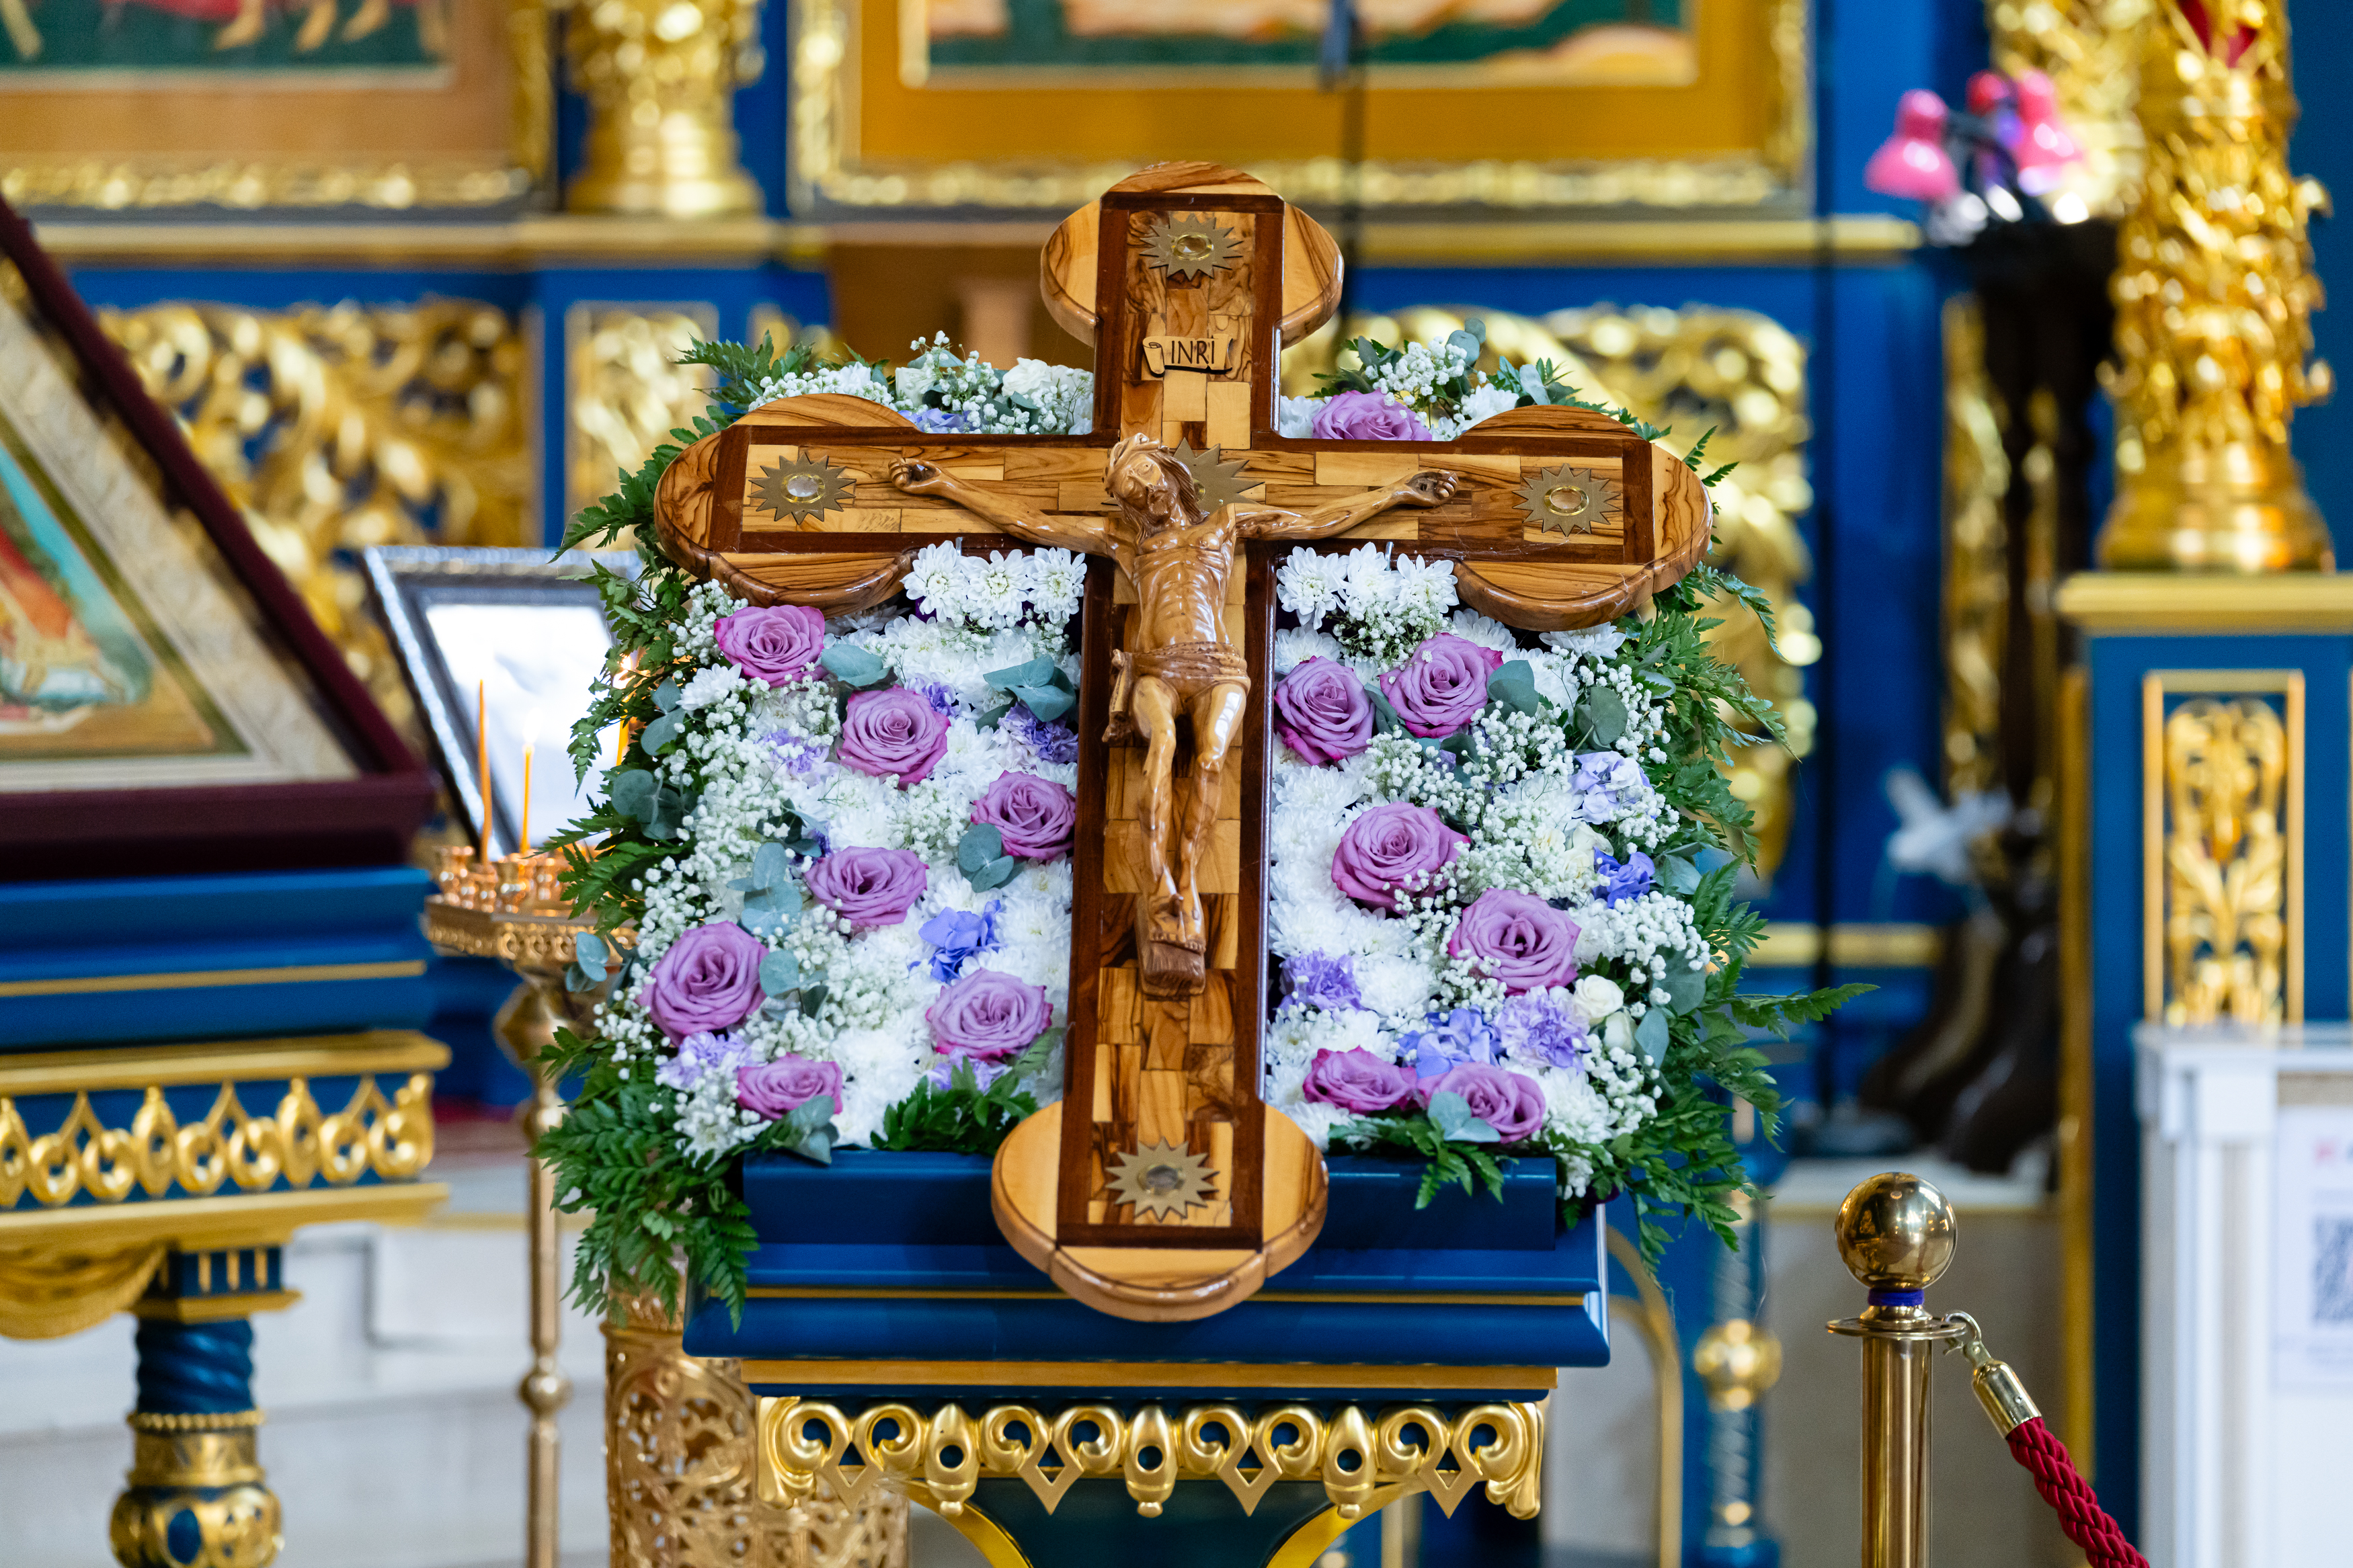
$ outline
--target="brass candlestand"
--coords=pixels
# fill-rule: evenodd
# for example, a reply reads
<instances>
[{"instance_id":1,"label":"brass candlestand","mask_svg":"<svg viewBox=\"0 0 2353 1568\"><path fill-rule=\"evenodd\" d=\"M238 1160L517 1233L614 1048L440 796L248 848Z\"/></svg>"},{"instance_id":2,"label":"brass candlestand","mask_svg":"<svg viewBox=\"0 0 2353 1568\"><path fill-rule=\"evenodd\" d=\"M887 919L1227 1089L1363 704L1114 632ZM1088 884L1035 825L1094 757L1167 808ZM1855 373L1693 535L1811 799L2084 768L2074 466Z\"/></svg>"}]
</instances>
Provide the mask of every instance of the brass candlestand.
<instances>
[{"instance_id":1,"label":"brass candlestand","mask_svg":"<svg viewBox=\"0 0 2353 1568\"><path fill-rule=\"evenodd\" d=\"M473 848L461 847L441 849L435 873L440 892L426 900L425 931L429 942L445 953L493 958L515 973L522 982L497 1015L493 1028L503 1048L532 1078L533 1094L516 1114L531 1147L562 1121L563 1108L554 1076L544 1064L558 1026L584 1027L596 996L566 991L564 973L574 959L576 936L596 931L595 921L573 916L556 884L565 862L559 855L508 856L488 866L478 864ZM533 1364L518 1391L530 1414L526 1568L555 1568L558 1550L558 1414L569 1401L572 1388L557 1360L561 1331L562 1289L554 1173L536 1157L530 1160L529 1227Z\"/></svg>"},{"instance_id":2,"label":"brass candlestand","mask_svg":"<svg viewBox=\"0 0 2353 1568\"><path fill-rule=\"evenodd\" d=\"M1939 1343L1963 1337L1963 1326L1931 1315L1923 1303L1924 1289L1944 1273L1953 1256L1957 1228L1949 1204L1934 1186L1910 1174L1888 1173L1873 1177L1852 1191L1839 1212L1835 1228L1842 1258L1854 1277L1870 1289L1870 1301L1861 1317L1832 1321L1830 1331L1863 1340L1862 1568L1924 1568L1926 1558L1928 1371Z\"/></svg>"}]
</instances>

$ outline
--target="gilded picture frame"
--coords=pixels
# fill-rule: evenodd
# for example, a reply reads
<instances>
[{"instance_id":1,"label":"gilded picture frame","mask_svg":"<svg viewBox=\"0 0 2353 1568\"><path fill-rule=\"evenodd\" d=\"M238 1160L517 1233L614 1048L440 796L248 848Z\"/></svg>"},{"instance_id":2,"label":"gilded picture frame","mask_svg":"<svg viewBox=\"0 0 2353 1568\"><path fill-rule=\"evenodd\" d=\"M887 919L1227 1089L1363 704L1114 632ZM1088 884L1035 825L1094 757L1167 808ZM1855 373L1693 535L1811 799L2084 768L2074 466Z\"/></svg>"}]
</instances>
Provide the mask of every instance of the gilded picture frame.
<instances>
[{"instance_id":1,"label":"gilded picture frame","mask_svg":"<svg viewBox=\"0 0 2353 1568\"><path fill-rule=\"evenodd\" d=\"M1345 94L1318 90L1313 65L1224 68L934 68L923 34L925 0L803 0L792 9L790 197L800 216L834 218L977 210L1057 214L1083 204L1143 163L1195 157L1240 166L1306 205L1337 205L1348 197L1353 175L1342 158ZM1401 216L1575 208L1788 216L1805 205L1810 125L1809 0L1684 0L1691 62L1682 79L1595 81L1573 89L1519 71L1373 66L1366 75L1361 198L1367 212Z\"/></svg>"},{"instance_id":2,"label":"gilded picture frame","mask_svg":"<svg viewBox=\"0 0 2353 1568\"><path fill-rule=\"evenodd\" d=\"M220 0L195 21L183 0L0 0L0 195L19 209L153 212L207 207L238 210L352 208L491 211L517 206L550 180L554 84L548 8L538 0Z\"/></svg>"}]
</instances>

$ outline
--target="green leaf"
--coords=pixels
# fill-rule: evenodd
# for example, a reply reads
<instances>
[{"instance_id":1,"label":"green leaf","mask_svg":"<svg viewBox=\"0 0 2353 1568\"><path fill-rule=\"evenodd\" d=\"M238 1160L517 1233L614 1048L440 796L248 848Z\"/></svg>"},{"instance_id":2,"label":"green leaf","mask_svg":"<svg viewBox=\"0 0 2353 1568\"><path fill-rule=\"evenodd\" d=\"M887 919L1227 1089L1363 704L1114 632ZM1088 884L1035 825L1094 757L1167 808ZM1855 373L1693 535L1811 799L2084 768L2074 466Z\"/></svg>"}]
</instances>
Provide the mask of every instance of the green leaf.
<instances>
[{"instance_id":1,"label":"green leaf","mask_svg":"<svg viewBox=\"0 0 2353 1568\"><path fill-rule=\"evenodd\" d=\"M976 728L983 730L996 729L1008 714L1015 704L1010 700L1002 705L976 716L974 721Z\"/></svg>"},{"instance_id":2,"label":"green leaf","mask_svg":"<svg viewBox=\"0 0 2353 1568\"><path fill-rule=\"evenodd\" d=\"M1533 669L1527 660L1516 659L1505 663L1492 674L1487 684L1487 692L1490 700L1502 701L1520 712L1535 715L1542 713L1544 703L1535 686Z\"/></svg>"},{"instance_id":3,"label":"green leaf","mask_svg":"<svg viewBox=\"0 0 2353 1568\"><path fill-rule=\"evenodd\" d=\"M658 781L654 773L645 769L622 769L608 773L607 780L607 796L614 808L624 815L640 821L648 820L652 814Z\"/></svg>"},{"instance_id":4,"label":"green leaf","mask_svg":"<svg viewBox=\"0 0 2353 1568\"><path fill-rule=\"evenodd\" d=\"M659 754L676 740L681 730L685 715L682 710L665 712L647 725L638 736L638 742L649 754Z\"/></svg>"},{"instance_id":5,"label":"green leaf","mask_svg":"<svg viewBox=\"0 0 2353 1568\"><path fill-rule=\"evenodd\" d=\"M986 863L976 870L964 873L968 882L977 891L986 891L1008 883L1019 870L1019 861L1013 857L1000 856Z\"/></svg>"},{"instance_id":6,"label":"green leaf","mask_svg":"<svg viewBox=\"0 0 2353 1568\"><path fill-rule=\"evenodd\" d=\"M819 663L845 685L859 689L871 686L888 677L888 668L881 659L868 650L843 642L829 648L820 657Z\"/></svg>"},{"instance_id":7,"label":"green leaf","mask_svg":"<svg viewBox=\"0 0 2353 1568\"><path fill-rule=\"evenodd\" d=\"M1654 862L1654 880L1662 889L1686 898L1697 890L1702 876L1695 865L1689 859L1680 856L1662 857Z\"/></svg>"},{"instance_id":8,"label":"green leaf","mask_svg":"<svg viewBox=\"0 0 2353 1568\"><path fill-rule=\"evenodd\" d=\"M1041 721L1053 721L1070 710L1074 700L1073 695L1056 685L1022 685L1012 689L1017 697Z\"/></svg>"},{"instance_id":9,"label":"green leaf","mask_svg":"<svg viewBox=\"0 0 2353 1568\"><path fill-rule=\"evenodd\" d=\"M662 714L669 715L677 712L681 700L681 689L679 683L674 678L661 682L655 687L651 694L653 701Z\"/></svg>"},{"instance_id":10,"label":"green leaf","mask_svg":"<svg viewBox=\"0 0 2353 1568\"><path fill-rule=\"evenodd\" d=\"M828 987L822 984L804 985L801 992L801 1012L804 1016L814 1018L818 1015L828 994Z\"/></svg>"},{"instance_id":11,"label":"green leaf","mask_svg":"<svg viewBox=\"0 0 2353 1568\"><path fill-rule=\"evenodd\" d=\"M1624 736L1628 715L1622 700L1613 687L1597 685L1589 689L1580 702L1578 710L1597 749L1610 749Z\"/></svg>"},{"instance_id":12,"label":"green leaf","mask_svg":"<svg viewBox=\"0 0 2353 1568\"><path fill-rule=\"evenodd\" d=\"M967 828L959 840L957 851L957 867L968 879L986 866L1004 855L1001 831L993 826L979 824Z\"/></svg>"},{"instance_id":13,"label":"green leaf","mask_svg":"<svg viewBox=\"0 0 2353 1568\"><path fill-rule=\"evenodd\" d=\"M603 938L590 932L576 932L574 938L574 963L591 982L602 983L607 975L607 953Z\"/></svg>"},{"instance_id":14,"label":"green leaf","mask_svg":"<svg viewBox=\"0 0 2353 1568\"><path fill-rule=\"evenodd\" d=\"M1636 1043L1655 1062L1663 1062L1670 1039L1670 1017L1667 1012L1656 1006L1650 1006L1636 1023L1634 1036Z\"/></svg>"},{"instance_id":15,"label":"green leaf","mask_svg":"<svg viewBox=\"0 0 2353 1568\"><path fill-rule=\"evenodd\" d=\"M1704 970L1695 971L1671 963L1667 976L1658 984L1670 994L1669 1007L1677 1016L1689 1014L1699 1005L1704 997L1707 977Z\"/></svg>"},{"instance_id":16,"label":"green leaf","mask_svg":"<svg viewBox=\"0 0 2353 1568\"><path fill-rule=\"evenodd\" d=\"M1464 1098L1451 1091L1442 1091L1431 1097L1429 1107L1430 1119L1449 1141L1473 1142L1495 1142L1500 1136L1493 1127L1472 1113Z\"/></svg>"},{"instance_id":17,"label":"green leaf","mask_svg":"<svg viewBox=\"0 0 2353 1568\"><path fill-rule=\"evenodd\" d=\"M1050 658L1041 655L1017 666L985 673L983 678L987 684L1001 689L1017 690L1022 688L1052 685L1060 672L1060 666Z\"/></svg>"},{"instance_id":18,"label":"green leaf","mask_svg":"<svg viewBox=\"0 0 2353 1568\"><path fill-rule=\"evenodd\" d=\"M770 951L762 959L759 966L758 978L763 993L770 998L779 997L800 987L802 976L797 961L792 953L781 951Z\"/></svg>"}]
</instances>

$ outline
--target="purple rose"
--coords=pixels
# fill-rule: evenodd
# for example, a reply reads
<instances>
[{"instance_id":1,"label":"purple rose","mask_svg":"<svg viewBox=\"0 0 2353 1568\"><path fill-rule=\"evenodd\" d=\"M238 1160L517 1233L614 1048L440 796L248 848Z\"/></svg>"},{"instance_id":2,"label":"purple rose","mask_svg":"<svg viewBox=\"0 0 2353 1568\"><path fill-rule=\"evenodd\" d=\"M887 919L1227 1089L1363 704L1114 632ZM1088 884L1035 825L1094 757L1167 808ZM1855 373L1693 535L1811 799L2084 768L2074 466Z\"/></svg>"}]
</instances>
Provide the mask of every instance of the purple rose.
<instances>
[{"instance_id":1,"label":"purple rose","mask_svg":"<svg viewBox=\"0 0 2353 1568\"><path fill-rule=\"evenodd\" d=\"M1379 394L1352 391L1340 393L1325 400L1314 415L1311 426L1314 437L1325 440L1435 440L1435 437L1412 411Z\"/></svg>"},{"instance_id":2,"label":"purple rose","mask_svg":"<svg viewBox=\"0 0 2353 1568\"><path fill-rule=\"evenodd\" d=\"M638 997L659 1027L674 1041L700 1033L727 1030L748 1016L760 1004L759 965L767 950L761 942L735 923L713 921L683 931L654 965Z\"/></svg>"},{"instance_id":3,"label":"purple rose","mask_svg":"<svg viewBox=\"0 0 2353 1568\"><path fill-rule=\"evenodd\" d=\"M949 719L915 692L896 687L876 691L859 692L849 697L841 733L839 759L846 765L874 776L896 775L902 787L922 783L946 751Z\"/></svg>"},{"instance_id":4,"label":"purple rose","mask_svg":"<svg viewBox=\"0 0 2353 1568\"><path fill-rule=\"evenodd\" d=\"M1421 1080L1437 1077L1459 1066L1493 1064L1496 1059L1498 1036L1482 1014L1472 1008L1459 1007L1447 1014L1427 1014L1425 1028L1407 1033L1400 1041L1401 1047L1414 1055L1416 1077Z\"/></svg>"},{"instance_id":5,"label":"purple rose","mask_svg":"<svg viewBox=\"0 0 2353 1568\"><path fill-rule=\"evenodd\" d=\"M1394 909L1398 892L1418 889L1455 858L1469 838L1448 827L1430 808L1398 802L1374 806L1356 817L1343 833L1332 860L1332 880L1341 891L1360 903L1385 910Z\"/></svg>"},{"instance_id":6,"label":"purple rose","mask_svg":"<svg viewBox=\"0 0 2353 1568\"><path fill-rule=\"evenodd\" d=\"M940 1051L995 1061L1014 1056L1031 1044L1050 1026L1051 1012L1043 986L1032 985L1002 973L981 968L946 986L925 1014Z\"/></svg>"},{"instance_id":7,"label":"purple rose","mask_svg":"<svg viewBox=\"0 0 2353 1568\"><path fill-rule=\"evenodd\" d=\"M1004 854L1036 861L1050 860L1070 851L1077 814L1076 797L1061 784L1029 773L1001 773L974 805L969 817L973 823L998 828Z\"/></svg>"},{"instance_id":8,"label":"purple rose","mask_svg":"<svg viewBox=\"0 0 2353 1568\"><path fill-rule=\"evenodd\" d=\"M1581 1010L1555 992L1534 992L1508 998L1497 1014L1496 1031L1503 1054L1521 1060L1570 1069L1580 1068L1591 1043Z\"/></svg>"},{"instance_id":9,"label":"purple rose","mask_svg":"<svg viewBox=\"0 0 2353 1568\"><path fill-rule=\"evenodd\" d=\"M716 621L712 634L722 652L742 674L776 687L788 683L817 664L823 651L825 623L822 612L807 606L781 605L742 609Z\"/></svg>"},{"instance_id":10,"label":"purple rose","mask_svg":"<svg viewBox=\"0 0 2353 1568\"><path fill-rule=\"evenodd\" d=\"M1651 889L1655 871L1654 862L1646 853L1634 850L1622 864L1598 848L1595 852L1597 871L1601 880L1601 889L1605 903L1613 908L1627 900L1641 897Z\"/></svg>"},{"instance_id":11,"label":"purple rose","mask_svg":"<svg viewBox=\"0 0 2353 1568\"><path fill-rule=\"evenodd\" d=\"M789 1053L771 1062L740 1068L737 1076L737 1105L769 1121L780 1120L815 1099L830 1098L835 1114L840 1113L843 1077L839 1064L818 1062Z\"/></svg>"},{"instance_id":12,"label":"purple rose","mask_svg":"<svg viewBox=\"0 0 2353 1568\"><path fill-rule=\"evenodd\" d=\"M1443 739L1460 731L1474 720L1488 701L1487 679L1504 662L1503 653L1446 632L1425 640L1407 659L1402 668L1378 677L1380 688L1407 730L1422 738Z\"/></svg>"},{"instance_id":13,"label":"purple rose","mask_svg":"<svg viewBox=\"0 0 2353 1568\"><path fill-rule=\"evenodd\" d=\"M1276 685L1273 694L1275 735L1306 761L1316 765L1337 762L1364 752L1370 743L1374 728L1372 705L1356 673L1345 667L1316 655L1303 661Z\"/></svg>"},{"instance_id":14,"label":"purple rose","mask_svg":"<svg viewBox=\"0 0 2353 1568\"><path fill-rule=\"evenodd\" d=\"M1578 924L1538 897L1499 888L1481 894L1461 914L1446 947L1450 955L1469 960L1481 973L1502 982L1509 994L1571 984L1577 977L1576 949L1579 935Z\"/></svg>"},{"instance_id":15,"label":"purple rose","mask_svg":"<svg viewBox=\"0 0 2353 1568\"><path fill-rule=\"evenodd\" d=\"M1414 1098L1414 1079L1406 1069L1358 1047L1345 1052L1317 1049L1304 1078L1302 1095L1308 1101L1335 1105L1355 1113L1365 1114L1391 1109Z\"/></svg>"},{"instance_id":16,"label":"purple rose","mask_svg":"<svg viewBox=\"0 0 2353 1568\"><path fill-rule=\"evenodd\" d=\"M1353 969L1353 956L1345 954L1335 956L1311 951L1284 960L1283 968L1287 987L1284 1003L1327 1010L1361 1008L1362 1004Z\"/></svg>"},{"instance_id":17,"label":"purple rose","mask_svg":"<svg viewBox=\"0 0 2353 1568\"><path fill-rule=\"evenodd\" d=\"M1541 1127L1546 1109L1542 1088L1528 1077L1496 1067L1472 1065L1458 1067L1421 1085L1425 1102L1441 1093L1455 1093L1466 1102L1472 1115L1492 1127L1502 1143L1518 1142L1533 1136Z\"/></svg>"},{"instance_id":18,"label":"purple rose","mask_svg":"<svg viewBox=\"0 0 2353 1568\"><path fill-rule=\"evenodd\" d=\"M895 848L838 848L809 866L803 878L812 897L861 930L899 924L926 889L928 873L924 861L913 853Z\"/></svg>"}]
</instances>

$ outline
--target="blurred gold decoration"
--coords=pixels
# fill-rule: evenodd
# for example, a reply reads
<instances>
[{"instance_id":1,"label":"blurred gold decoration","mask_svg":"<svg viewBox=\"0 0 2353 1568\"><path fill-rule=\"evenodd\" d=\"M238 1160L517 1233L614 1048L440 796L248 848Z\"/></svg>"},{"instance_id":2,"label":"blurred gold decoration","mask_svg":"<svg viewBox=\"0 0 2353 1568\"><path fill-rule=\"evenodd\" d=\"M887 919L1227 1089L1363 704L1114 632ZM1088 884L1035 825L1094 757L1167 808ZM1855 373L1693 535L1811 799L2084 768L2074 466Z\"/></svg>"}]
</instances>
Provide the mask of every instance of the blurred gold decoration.
<instances>
[{"instance_id":1,"label":"blurred gold decoration","mask_svg":"<svg viewBox=\"0 0 2353 1568\"><path fill-rule=\"evenodd\" d=\"M653 1302L629 1300L624 1321L605 1323L607 1459L612 1563L622 1568L906 1568L908 1507L905 1498L883 1492L855 1505L838 1501L821 1481L797 1503L765 1502L758 1493L755 1459L756 1402L742 1382L738 1361L691 1357L682 1352L681 1323Z\"/></svg>"},{"instance_id":2,"label":"blurred gold decoration","mask_svg":"<svg viewBox=\"0 0 2353 1568\"><path fill-rule=\"evenodd\" d=\"M1775 654L1754 614L1736 605L1713 607L1725 622L1709 640L1781 714L1789 739L1787 750L1767 742L1737 748L1732 755L1732 788L1754 811L1759 874L1770 877L1785 849L1790 821L1789 766L1812 750L1816 714L1804 694L1802 669L1820 657L1811 613L1795 595L1812 570L1796 520L1813 504L1803 457L1808 436L1804 346L1780 325L1756 312L1700 307L1621 310L1610 306L1559 310L1538 319L1467 307L1416 307L1327 326L1282 354L1283 392L1295 396L1313 390L1314 374L1333 368L1342 341L1364 335L1383 342L1440 341L1474 317L1487 326L1482 365L1493 371L1499 355L1523 364L1549 358L1560 377L1589 400L1625 406L1648 422L1673 426L1663 445L1681 451L1714 426L1703 466L1740 465L1713 489L1715 542L1708 560L1763 590L1775 608L1780 652Z\"/></svg>"},{"instance_id":3,"label":"blurred gold decoration","mask_svg":"<svg viewBox=\"0 0 2353 1568\"><path fill-rule=\"evenodd\" d=\"M1946 429L1944 477L1944 660L1945 664L1944 771L1948 796L2000 788L2001 674L2007 616L2006 542L2001 505L2009 473L1984 363L1982 318L1973 297L1957 296L1945 304L1943 323Z\"/></svg>"},{"instance_id":4,"label":"blurred gold decoration","mask_svg":"<svg viewBox=\"0 0 2353 1568\"><path fill-rule=\"evenodd\" d=\"M2072 193L2084 203L2084 216L2119 217L2131 208L2146 159L2142 129L2134 110L2138 97L2141 40L2156 9L2168 0L1989 0L1988 14L1993 68L2013 77L2027 69L2040 69L2052 79L2058 110L2084 153L2082 162L2063 171L2061 194Z\"/></svg>"},{"instance_id":5,"label":"blurred gold decoration","mask_svg":"<svg viewBox=\"0 0 2353 1568\"><path fill-rule=\"evenodd\" d=\"M712 218L759 213L764 195L741 164L732 110L733 91L759 79L765 65L758 28L760 0L549 0L565 13L566 52L575 88L588 100L588 125L583 147L584 166L566 192L566 205L577 211L681 218Z\"/></svg>"},{"instance_id":6,"label":"blurred gold decoration","mask_svg":"<svg viewBox=\"0 0 2353 1568\"><path fill-rule=\"evenodd\" d=\"M2305 363L2312 346L2309 316L2323 301L2307 237L2308 215L2327 205L2320 185L2289 174L2286 144L2298 110L2291 88L2285 8L2274 0L2211 0L2211 49L2172 0L2162 0L2155 24L2143 28L2138 112L2150 149L2140 198L2122 228L2116 292L2120 366L2110 389L2117 400L2120 491L2097 545L2104 569L2265 572L2332 569L2331 541L2289 452L2289 424L2296 406L2327 397L2334 381L2325 362Z\"/></svg>"},{"instance_id":7,"label":"blurred gold decoration","mask_svg":"<svg viewBox=\"0 0 2353 1568\"><path fill-rule=\"evenodd\" d=\"M501 309L477 300L427 300L411 306L305 305L277 312L202 301L99 311L101 327L123 348L149 392L174 412L200 458L245 514L257 537L387 711L405 720L412 706L351 555L379 542L516 546L537 540L525 416L527 351L518 321Z\"/></svg>"},{"instance_id":8,"label":"blurred gold decoration","mask_svg":"<svg viewBox=\"0 0 2353 1568\"><path fill-rule=\"evenodd\" d=\"M142 1430L134 1415L134 1458L126 1490L116 1500L110 1522L110 1542L117 1563L127 1568L267 1568L281 1546L281 1506L268 1487L257 1456L256 1434L249 1425L229 1429ZM241 1412L221 1420L224 1429L231 1420L258 1413Z\"/></svg>"},{"instance_id":9,"label":"blurred gold decoration","mask_svg":"<svg viewBox=\"0 0 2353 1568\"><path fill-rule=\"evenodd\" d=\"M2163 968L2151 963L2149 984L2161 988L2162 1017L2169 1024L2206 1025L2227 1017L2246 1024L2274 1024L2301 1016L2300 984L2291 987L2290 970L2300 966L2295 931L2301 899L2291 895L2301 857L2301 691L2293 680L2287 687L2288 718L2259 696L2195 696L2163 716L2161 734L2162 822L2150 822L2152 836L2161 829ZM2150 700L2161 705L2162 690L2153 685Z\"/></svg>"},{"instance_id":10,"label":"blurred gold decoration","mask_svg":"<svg viewBox=\"0 0 2353 1568\"><path fill-rule=\"evenodd\" d=\"M581 302L571 307L565 319L567 400L567 519L614 489L621 475L636 470L677 429L706 411L711 377L707 366L679 363L680 356L717 331L716 311L709 303L614 304Z\"/></svg>"}]
</instances>

